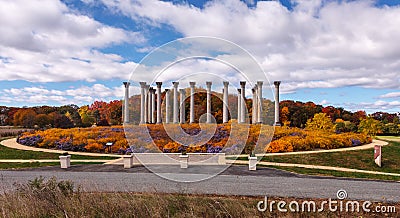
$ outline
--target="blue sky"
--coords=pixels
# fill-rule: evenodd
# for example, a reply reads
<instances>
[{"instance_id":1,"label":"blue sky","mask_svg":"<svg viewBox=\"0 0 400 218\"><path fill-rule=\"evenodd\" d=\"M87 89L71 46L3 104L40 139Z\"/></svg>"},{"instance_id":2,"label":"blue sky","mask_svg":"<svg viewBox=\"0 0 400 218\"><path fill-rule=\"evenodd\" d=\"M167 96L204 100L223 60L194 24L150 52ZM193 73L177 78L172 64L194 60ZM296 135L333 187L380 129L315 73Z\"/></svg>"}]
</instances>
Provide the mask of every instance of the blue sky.
<instances>
[{"instance_id":1,"label":"blue sky","mask_svg":"<svg viewBox=\"0 0 400 218\"><path fill-rule=\"evenodd\" d=\"M365 110L370 113L376 111L400 112L400 42L400 0L327 1L322 0L306 1L287 0L277 1L249 1L230 0L204 1L98 0L47 0L41 1L5 0L0 2L0 105L20 106L76 104L80 105L89 104L95 100L106 100L121 99L123 94L122 82L129 79L133 70L150 51L164 44L182 37L207 36L229 40L250 52L261 66L270 81L281 80L281 99L305 101L342 107L348 110ZM189 66L179 66L176 71L198 72L223 70L220 65L198 61ZM131 87L131 93L138 92L137 87ZM220 85L215 84L215 90L220 90Z\"/></svg>"}]
</instances>

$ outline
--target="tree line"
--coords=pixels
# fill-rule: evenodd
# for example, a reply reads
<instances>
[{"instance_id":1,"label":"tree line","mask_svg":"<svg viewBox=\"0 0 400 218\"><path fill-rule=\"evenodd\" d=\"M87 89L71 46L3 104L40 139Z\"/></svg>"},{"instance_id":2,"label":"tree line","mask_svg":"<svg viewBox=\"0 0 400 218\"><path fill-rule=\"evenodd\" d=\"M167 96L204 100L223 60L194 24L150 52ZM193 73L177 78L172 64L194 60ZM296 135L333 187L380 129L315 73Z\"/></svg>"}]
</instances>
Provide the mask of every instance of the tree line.
<instances>
[{"instance_id":1,"label":"tree line","mask_svg":"<svg viewBox=\"0 0 400 218\"><path fill-rule=\"evenodd\" d=\"M79 106L72 104L60 106L46 106L24 107L21 108L15 107L0 106L0 126L20 126L28 128L61 128L84 127L89 127L95 124L100 126L115 125L121 124L122 120L122 101L118 100L108 102L96 101L89 105Z\"/></svg>"},{"instance_id":2,"label":"tree line","mask_svg":"<svg viewBox=\"0 0 400 218\"><path fill-rule=\"evenodd\" d=\"M58 128L87 127L94 125L102 126L113 125L120 125L122 122L122 103L121 99L108 102L100 101L95 101L90 105L78 106L73 104L61 106L46 106L26 107L20 108L14 107L0 106L0 125L5 126L21 126L29 128L37 127L40 128L49 128L54 127ZM326 106L319 105L312 102L304 102L289 100L280 101L280 122L285 126L302 128L306 127L308 121L313 118L316 114L323 113L330 118L337 132L355 132L360 131L360 124L374 126L376 134L400 135L400 126L399 113L376 112L369 115L364 111L351 112L340 107ZM211 100L212 102L212 113L218 123L222 123L222 111L223 105L221 93L213 93ZM195 95L195 122L199 122L201 115L206 113L206 93L200 92ZM140 96L136 95L130 97L130 120L134 123L139 123L140 115ZM273 124L274 116L274 102L264 98L263 103L263 119L268 124ZM229 119L237 117L237 102L235 95L229 95L229 109L230 107ZM250 121L252 114L252 99L246 99L246 104ZM185 106L186 108L186 119L189 120L189 98L187 98ZM165 109L163 109L163 116L165 116ZM162 94L164 99L165 93Z\"/></svg>"}]
</instances>

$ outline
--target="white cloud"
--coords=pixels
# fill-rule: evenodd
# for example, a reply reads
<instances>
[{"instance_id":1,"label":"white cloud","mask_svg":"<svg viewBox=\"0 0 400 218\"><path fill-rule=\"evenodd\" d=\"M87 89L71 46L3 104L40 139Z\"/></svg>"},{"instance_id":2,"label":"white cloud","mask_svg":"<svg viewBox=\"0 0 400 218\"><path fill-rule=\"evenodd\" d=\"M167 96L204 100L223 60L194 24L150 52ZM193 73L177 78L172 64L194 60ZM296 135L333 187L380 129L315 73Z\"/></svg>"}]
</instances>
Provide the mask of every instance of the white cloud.
<instances>
[{"instance_id":1,"label":"white cloud","mask_svg":"<svg viewBox=\"0 0 400 218\"><path fill-rule=\"evenodd\" d=\"M86 104L90 104L97 100L100 101L108 101L118 99L122 99L124 94L124 90L123 86L112 87L108 87L102 84L94 84L91 86L83 86L75 88L70 88L66 90L47 89L41 86L35 86L19 88L3 89L0 93L0 102L10 103L14 103L16 102L20 103L37 104L47 104L50 102L55 102L58 104L75 104L79 105ZM130 92L132 94L138 94L140 90L136 87L131 87Z\"/></svg>"},{"instance_id":2,"label":"white cloud","mask_svg":"<svg viewBox=\"0 0 400 218\"><path fill-rule=\"evenodd\" d=\"M379 101L371 102L352 103L348 103L344 104L346 107L347 108L354 111L359 110L366 110L370 112L375 111L387 111L398 112L398 108L400 107L400 101L387 101L377 100Z\"/></svg>"},{"instance_id":3,"label":"white cloud","mask_svg":"<svg viewBox=\"0 0 400 218\"><path fill-rule=\"evenodd\" d=\"M381 98L399 98L400 96L400 92L392 92L379 96Z\"/></svg>"},{"instance_id":4,"label":"white cloud","mask_svg":"<svg viewBox=\"0 0 400 218\"><path fill-rule=\"evenodd\" d=\"M258 1L256 7L248 7L245 3L238 0L209 1L202 9L186 4L175 4L170 2L139 0L135 1L117 0L103 0L103 3L111 9L124 14L136 21L158 26L162 24L168 24L185 36L194 36L201 35L219 37L230 40L241 45L254 54L272 80L281 80L294 90L303 87L329 87L358 86L370 88L397 88L400 80L400 45L397 41L400 36L400 7L375 7L373 1L323 1L319 0L309 1L297 1L294 10L290 11L277 1Z\"/></svg>"},{"instance_id":5,"label":"white cloud","mask_svg":"<svg viewBox=\"0 0 400 218\"><path fill-rule=\"evenodd\" d=\"M325 99L318 103L318 104L322 105L326 105L331 103Z\"/></svg>"},{"instance_id":6,"label":"white cloud","mask_svg":"<svg viewBox=\"0 0 400 218\"><path fill-rule=\"evenodd\" d=\"M135 63L131 62L125 62L120 55L102 53L97 50L117 44L126 43L141 44L146 40L140 33L128 31L103 24L87 16L78 14L59 1L48 0L42 1L34 0L30 1L16 0L8 0L0 2L0 72L0 80L24 80L34 82L50 82L83 80L92 81L114 78L127 78Z\"/></svg>"}]
</instances>

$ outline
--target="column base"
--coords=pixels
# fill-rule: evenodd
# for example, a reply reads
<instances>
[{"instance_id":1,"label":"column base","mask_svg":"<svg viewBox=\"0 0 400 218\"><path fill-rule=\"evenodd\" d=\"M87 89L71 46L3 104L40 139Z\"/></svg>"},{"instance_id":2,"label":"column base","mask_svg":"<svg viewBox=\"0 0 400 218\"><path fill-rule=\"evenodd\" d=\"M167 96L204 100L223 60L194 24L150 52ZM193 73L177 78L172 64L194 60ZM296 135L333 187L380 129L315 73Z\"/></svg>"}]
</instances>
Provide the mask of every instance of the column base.
<instances>
[{"instance_id":1,"label":"column base","mask_svg":"<svg viewBox=\"0 0 400 218\"><path fill-rule=\"evenodd\" d=\"M282 126L281 123L278 122L273 125L275 126Z\"/></svg>"}]
</instances>

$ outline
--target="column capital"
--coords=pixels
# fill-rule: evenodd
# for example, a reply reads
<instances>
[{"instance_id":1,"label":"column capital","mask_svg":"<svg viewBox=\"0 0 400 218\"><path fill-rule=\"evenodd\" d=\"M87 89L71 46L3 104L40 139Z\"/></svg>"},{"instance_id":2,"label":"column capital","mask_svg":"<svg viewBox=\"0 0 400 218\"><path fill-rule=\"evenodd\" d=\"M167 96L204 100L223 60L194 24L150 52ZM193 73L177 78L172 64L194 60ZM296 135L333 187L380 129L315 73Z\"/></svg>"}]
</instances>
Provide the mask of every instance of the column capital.
<instances>
[{"instance_id":1,"label":"column capital","mask_svg":"<svg viewBox=\"0 0 400 218\"><path fill-rule=\"evenodd\" d=\"M130 82L123 82L123 83L126 89L127 88L128 88L130 84Z\"/></svg>"},{"instance_id":2,"label":"column capital","mask_svg":"<svg viewBox=\"0 0 400 218\"><path fill-rule=\"evenodd\" d=\"M146 88L146 82L139 82L139 83L141 87L142 88Z\"/></svg>"},{"instance_id":3,"label":"column capital","mask_svg":"<svg viewBox=\"0 0 400 218\"><path fill-rule=\"evenodd\" d=\"M257 81L257 85L260 86L264 85L263 84L263 81Z\"/></svg>"},{"instance_id":4,"label":"column capital","mask_svg":"<svg viewBox=\"0 0 400 218\"><path fill-rule=\"evenodd\" d=\"M183 94L185 94L185 92L186 94L185 89L179 89L179 92Z\"/></svg>"},{"instance_id":5,"label":"column capital","mask_svg":"<svg viewBox=\"0 0 400 218\"><path fill-rule=\"evenodd\" d=\"M169 89L165 89L165 92L169 92Z\"/></svg>"},{"instance_id":6,"label":"column capital","mask_svg":"<svg viewBox=\"0 0 400 218\"><path fill-rule=\"evenodd\" d=\"M207 88L211 88L212 82L211 81L207 81L206 84Z\"/></svg>"},{"instance_id":7,"label":"column capital","mask_svg":"<svg viewBox=\"0 0 400 218\"><path fill-rule=\"evenodd\" d=\"M145 85L145 87L148 91L150 87L150 85Z\"/></svg>"},{"instance_id":8,"label":"column capital","mask_svg":"<svg viewBox=\"0 0 400 218\"><path fill-rule=\"evenodd\" d=\"M251 90L253 94L254 93L256 92L256 88L252 88Z\"/></svg>"},{"instance_id":9,"label":"column capital","mask_svg":"<svg viewBox=\"0 0 400 218\"><path fill-rule=\"evenodd\" d=\"M175 89L176 88L177 88L179 84L179 82L172 82L172 83Z\"/></svg>"},{"instance_id":10,"label":"column capital","mask_svg":"<svg viewBox=\"0 0 400 218\"><path fill-rule=\"evenodd\" d=\"M162 82L156 82L157 88L161 88L162 84Z\"/></svg>"},{"instance_id":11,"label":"column capital","mask_svg":"<svg viewBox=\"0 0 400 218\"><path fill-rule=\"evenodd\" d=\"M256 83L254 86L254 89L258 89L258 85Z\"/></svg>"},{"instance_id":12,"label":"column capital","mask_svg":"<svg viewBox=\"0 0 400 218\"><path fill-rule=\"evenodd\" d=\"M279 86L281 83L281 81L274 81L274 85L277 87L279 87Z\"/></svg>"},{"instance_id":13,"label":"column capital","mask_svg":"<svg viewBox=\"0 0 400 218\"><path fill-rule=\"evenodd\" d=\"M229 82L227 81L223 81L223 84L226 88L229 84Z\"/></svg>"},{"instance_id":14,"label":"column capital","mask_svg":"<svg viewBox=\"0 0 400 218\"><path fill-rule=\"evenodd\" d=\"M240 81L240 86L244 87L246 85L246 81Z\"/></svg>"},{"instance_id":15,"label":"column capital","mask_svg":"<svg viewBox=\"0 0 400 218\"><path fill-rule=\"evenodd\" d=\"M194 87L196 83L197 82L189 82L191 88L195 88Z\"/></svg>"},{"instance_id":16,"label":"column capital","mask_svg":"<svg viewBox=\"0 0 400 218\"><path fill-rule=\"evenodd\" d=\"M240 94L241 93L241 89L237 89L238 93Z\"/></svg>"},{"instance_id":17,"label":"column capital","mask_svg":"<svg viewBox=\"0 0 400 218\"><path fill-rule=\"evenodd\" d=\"M152 94L155 93L156 90L152 87L151 86L149 90Z\"/></svg>"}]
</instances>

